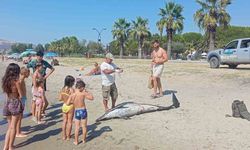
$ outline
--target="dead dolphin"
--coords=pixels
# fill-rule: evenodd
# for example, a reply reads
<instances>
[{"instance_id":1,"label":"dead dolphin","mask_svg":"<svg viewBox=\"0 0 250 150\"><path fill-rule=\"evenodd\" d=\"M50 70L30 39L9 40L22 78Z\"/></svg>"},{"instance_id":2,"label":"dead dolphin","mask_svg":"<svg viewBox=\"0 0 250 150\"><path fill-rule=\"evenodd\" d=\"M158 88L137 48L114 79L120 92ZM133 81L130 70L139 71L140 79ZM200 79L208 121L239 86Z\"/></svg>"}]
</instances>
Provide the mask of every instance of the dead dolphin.
<instances>
[{"instance_id":1,"label":"dead dolphin","mask_svg":"<svg viewBox=\"0 0 250 150\"><path fill-rule=\"evenodd\" d=\"M181 105L180 104L174 93L172 93L172 100L173 104L169 106L165 107L164 106L160 106L148 104L142 104L131 102L125 102L118 105L114 108L107 112L103 115L97 119L96 118L96 122L103 121L103 120L107 120L115 118L127 118L132 116L141 114L146 113L157 111L168 110L175 108L177 108Z\"/></svg>"}]
</instances>

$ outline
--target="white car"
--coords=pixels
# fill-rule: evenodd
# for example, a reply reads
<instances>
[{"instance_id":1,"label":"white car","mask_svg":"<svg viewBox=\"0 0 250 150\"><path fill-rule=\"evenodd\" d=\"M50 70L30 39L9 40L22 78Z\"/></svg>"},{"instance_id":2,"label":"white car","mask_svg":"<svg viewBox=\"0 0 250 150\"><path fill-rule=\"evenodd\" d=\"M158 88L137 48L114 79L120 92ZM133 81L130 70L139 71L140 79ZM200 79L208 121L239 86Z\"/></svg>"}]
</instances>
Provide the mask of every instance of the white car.
<instances>
[{"instance_id":1,"label":"white car","mask_svg":"<svg viewBox=\"0 0 250 150\"><path fill-rule=\"evenodd\" d=\"M237 39L230 42L222 49L214 50L216 51L210 51L207 56L207 59L209 63L211 68L219 68L220 65L228 65L230 69L231 68L234 69L240 64L250 64L250 38L246 38L242 39Z\"/></svg>"},{"instance_id":2,"label":"white car","mask_svg":"<svg viewBox=\"0 0 250 150\"><path fill-rule=\"evenodd\" d=\"M18 53L14 53L8 56L6 57L9 59L19 59L20 54Z\"/></svg>"}]
</instances>

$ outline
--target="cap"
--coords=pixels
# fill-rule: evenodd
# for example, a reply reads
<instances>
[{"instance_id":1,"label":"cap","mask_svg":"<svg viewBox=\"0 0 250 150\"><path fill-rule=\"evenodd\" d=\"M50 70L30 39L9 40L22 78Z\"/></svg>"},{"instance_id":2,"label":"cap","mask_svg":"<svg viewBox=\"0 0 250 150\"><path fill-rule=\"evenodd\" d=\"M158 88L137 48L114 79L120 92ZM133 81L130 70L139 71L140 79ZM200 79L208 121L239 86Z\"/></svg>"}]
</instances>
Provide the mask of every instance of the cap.
<instances>
[{"instance_id":1,"label":"cap","mask_svg":"<svg viewBox=\"0 0 250 150\"><path fill-rule=\"evenodd\" d=\"M114 58L112 54L111 53L107 53L106 56L106 58L114 60Z\"/></svg>"}]
</instances>

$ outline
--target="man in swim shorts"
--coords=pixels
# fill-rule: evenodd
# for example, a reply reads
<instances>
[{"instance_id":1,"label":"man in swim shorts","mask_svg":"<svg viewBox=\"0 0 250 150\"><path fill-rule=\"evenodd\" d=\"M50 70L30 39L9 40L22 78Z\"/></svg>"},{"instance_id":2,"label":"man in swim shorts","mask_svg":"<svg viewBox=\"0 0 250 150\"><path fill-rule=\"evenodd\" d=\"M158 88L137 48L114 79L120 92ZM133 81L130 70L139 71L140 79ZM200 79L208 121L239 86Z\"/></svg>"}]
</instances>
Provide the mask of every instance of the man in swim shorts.
<instances>
[{"instance_id":1,"label":"man in swim shorts","mask_svg":"<svg viewBox=\"0 0 250 150\"><path fill-rule=\"evenodd\" d=\"M160 79L164 68L164 63L168 60L166 51L162 48L161 49L160 44L158 40L156 40L152 43L153 45L153 50L151 54L152 60L151 64L152 68L152 74L154 86L153 87L153 94L151 96L152 98L156 98L162 96L163 96L161 81ZM157 94L157 89L159 90L159 94Z\"/></svg>"}]
</instances>

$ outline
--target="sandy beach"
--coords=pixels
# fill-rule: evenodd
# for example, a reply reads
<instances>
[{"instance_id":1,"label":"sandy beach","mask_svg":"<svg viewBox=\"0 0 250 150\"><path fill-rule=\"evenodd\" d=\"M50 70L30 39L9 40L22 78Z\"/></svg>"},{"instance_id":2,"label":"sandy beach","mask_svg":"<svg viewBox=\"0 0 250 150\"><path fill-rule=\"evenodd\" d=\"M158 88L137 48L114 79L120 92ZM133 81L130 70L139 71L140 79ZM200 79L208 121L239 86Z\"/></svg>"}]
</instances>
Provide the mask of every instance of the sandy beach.
<instances>
[{"instance_id":1,"label":"sandy beach","mask_svg":"<svg viewBox=\"0 0 250 150\"><path fill-rule=\"evenodd\" d=\"M104 150L150 150L154 149L159 150L199 150L203 149L214 150L245 150L250 149L249 135L250 122L246 120L237 118L227 117L224 115L232 113L231 107L232 101L237 99L243 100L250 110L250 65L241 65L236 69L228 69L227 66L223 66L219 69L210 69L208 63L204 61L170 61L165 64L164 71L162 78L163 87L165 95L161 98L151 99L150 96L152 92L147 87L147 81L150 74L150 60L143 60L115 59L114 63L123 68L125 73L116 75L116 81L119 93L117 104L129 101L152 104L156 105L167 106L171 104L171 91L177 91L176 95L179 100L181 105L179 108L166 111L155 112L134 116L127 120L121 119L113 119L96 124L95 120L105 112L102 104L101 83L101 76L80 77L87 83L87 89L93 93L94 97L94 101L87 101L88 115L88 126L87 143L83 144L81 143L77 146L73 145L73 138L69 141L65 141L61 140L61 128L62 122L61 105L58 99L58 92L62 88L64 79L66 75L72 75L75 77L88 72L91 68L94 61L101 63L103 59L61 58L60 61L63 65L55 66L55 71L49 78L47 82L48 91L46 94L50 103L48 110L48 116L44 119L48 122L44 125L38 125L33 122L30 117L26 117L23 121L23 130L30 132L27 138L16 138L15 145L21 150L30 150L34 149L41 150L48 149L69 150L73 149ZM7 126L4 120L1 111L0 124L0 146L2 149ZM26 80L28 95L28 103L25 111L29 112L30 108L31 94L31 77ZM0 77L2 78L7 65L12 61L0 62ZM1 110L3 105L3 101L1 98L0 102ZM78 71L81 66L85 68L83 71Z\"/></svg>"}]
</instances>

